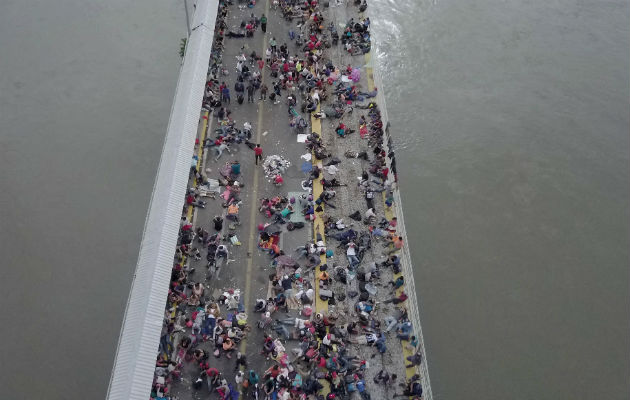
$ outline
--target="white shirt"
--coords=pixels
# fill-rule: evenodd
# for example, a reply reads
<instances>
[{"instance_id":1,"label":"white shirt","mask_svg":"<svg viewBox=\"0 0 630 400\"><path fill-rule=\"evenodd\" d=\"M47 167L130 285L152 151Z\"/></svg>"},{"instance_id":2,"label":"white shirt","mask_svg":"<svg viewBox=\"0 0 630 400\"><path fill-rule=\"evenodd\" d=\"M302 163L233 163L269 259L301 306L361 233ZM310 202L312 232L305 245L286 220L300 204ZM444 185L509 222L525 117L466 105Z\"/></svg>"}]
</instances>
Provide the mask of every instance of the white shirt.
<instances>
[{"instance_id":1,"label":"white shirt","mask_svg":"<svg viewBox=\"0 0 630 400\"><path fill-rule=\"evenodd\" d=\"M352 256L356 255L355 247L353 246L349 246L347 250L347 255Z\"/></svg>"}]
</instances>

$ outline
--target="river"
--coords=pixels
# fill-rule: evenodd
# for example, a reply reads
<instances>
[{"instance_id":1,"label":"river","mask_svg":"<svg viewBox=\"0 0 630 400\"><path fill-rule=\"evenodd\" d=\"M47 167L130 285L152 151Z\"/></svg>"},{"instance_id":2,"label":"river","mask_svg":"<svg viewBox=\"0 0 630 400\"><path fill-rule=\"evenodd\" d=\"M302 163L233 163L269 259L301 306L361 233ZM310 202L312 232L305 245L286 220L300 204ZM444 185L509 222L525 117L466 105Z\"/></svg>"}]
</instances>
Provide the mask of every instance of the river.
<instances>
[{"instance_id":1,"label":"river","mask_svg":"<svg viewBox=\"0 0 630 400\"><path fill-rule=\"evenodd\" d=\"M457 2L453 0L372 0L377 49L396 145L406 222L413 257L434 395L439 399L628 399L629 353L628 235L629 206L629 11L627 1L550 0ZM0 332L6 346L0 376L4 399L65 399L102 398L105 392L177 78L179 39L186 35L181 1L7 1L0 2L0 183L3 315Z\"/></svg>"}]
</instances>

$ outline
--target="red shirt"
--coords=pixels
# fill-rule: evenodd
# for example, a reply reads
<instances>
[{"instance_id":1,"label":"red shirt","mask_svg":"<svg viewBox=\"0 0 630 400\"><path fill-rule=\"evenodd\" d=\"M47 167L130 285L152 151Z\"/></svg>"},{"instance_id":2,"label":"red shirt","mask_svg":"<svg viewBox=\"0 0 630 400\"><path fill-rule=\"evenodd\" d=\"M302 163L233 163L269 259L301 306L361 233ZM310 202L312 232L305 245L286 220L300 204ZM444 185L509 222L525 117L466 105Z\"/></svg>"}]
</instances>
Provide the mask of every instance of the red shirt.
<instances>
[{"instance_id":1,"label":"red shirt","mask_svg":"<svg viewBox=\"0 0 630 400\"><path fill-rule=\"evenodd\" d=\"M256 147L255 149L254 147L255 155L257 156L261 156L263 152L261 147Z\"/></svg>"}]
</instances>

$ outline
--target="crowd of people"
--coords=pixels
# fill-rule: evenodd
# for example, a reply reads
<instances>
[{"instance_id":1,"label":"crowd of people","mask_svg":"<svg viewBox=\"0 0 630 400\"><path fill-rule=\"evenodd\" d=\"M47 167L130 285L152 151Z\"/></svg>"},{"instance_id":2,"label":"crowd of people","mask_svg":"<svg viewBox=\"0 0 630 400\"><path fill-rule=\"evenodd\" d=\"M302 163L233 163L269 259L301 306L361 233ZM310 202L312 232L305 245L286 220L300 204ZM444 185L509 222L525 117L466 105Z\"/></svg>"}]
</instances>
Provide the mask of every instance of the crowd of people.
<instances>
[{"instance_id":1,"label":"crowd of people","mask_svg":"<svg viewBox=\"0 0 630 400\"><path fill-rule=\"evenodd\" d=\"M362 142L345 151L343 160L319 131L306 134L305 147L314 160L301 186L308 193L297 197L280 195L256 200L259 213L257 247L262 254L267 253L274 272L269 277L269 295L245 305L241 288L215 287L222 269L235 260L230 259L231 246L240 246L239 234L242 182L241 162L232 160L219 167L215 179L207 176L197 155L193 157L172 272L151 397L157 399L194 398L184 390L200 394L202 398L315 399L373 398L371 387L391 387L388 395L419 399L424 391L418 373L407 379L405 369L418 367L424 359L405 305L407 297L399 252L405 246L395 217L386 218L386 212L393 206L396 166L378 105L372 100L378 92L361 89L361 69L336 63L326 56L326 49L341 45L349 57L370 52L369 18L348 19L340 36L334 24L327 22L324 9L317 1L279 0L280 15L288 22L291 47L268 32L268 15L255 16L256 2L252 0L237 5L224 0L220 4L203 105L210 118L216 118L217 128L196 148L209 150L218 166L224 152L232 153L238 145L251 149L255 165L261 164L276 186L284 185L282 174L289 164L280 155L264 157L261 144L255 142L251 122L245 122L241 128L235 123L232 106L269 100L282 114L280 103L287 105L290 129L304 130L309 126L304 113L329 124L335 140ZM242 52L236 59L234 72L222 55L231 38L251 38L267 34L269 46L262 54ZM284 232L304 228L318 219L323 229L315 233L313 239L294 249L283 249L278 238ZM219 194L225 212L215 216L207 227L193 225L191 210L204 207ZM371 359L392 351L392 343L413 354L405 358L399 348L400 370L371 361L380 368L370 368ZM239 352L239 346L253 336L252 329L262 333L259 342L250 345L259 349L267 364L251 363L251 354ZM343 164L355 158L363 165L358 181ZM237 28L227 26L231 14L240 11L241 15L248 14ZM344 199L343 191L362 194L366 205ZM206 273L194 270L191 260L201 261L205 252ZM367 6L364 1L354 1L355 11L362 12ZM232 91L226 82L230 74L236 75ZM248 308L257 315L256 323L249 323ZM363 347L373 347L374 353L369 357Z\"/></svg>"}]
</instances>

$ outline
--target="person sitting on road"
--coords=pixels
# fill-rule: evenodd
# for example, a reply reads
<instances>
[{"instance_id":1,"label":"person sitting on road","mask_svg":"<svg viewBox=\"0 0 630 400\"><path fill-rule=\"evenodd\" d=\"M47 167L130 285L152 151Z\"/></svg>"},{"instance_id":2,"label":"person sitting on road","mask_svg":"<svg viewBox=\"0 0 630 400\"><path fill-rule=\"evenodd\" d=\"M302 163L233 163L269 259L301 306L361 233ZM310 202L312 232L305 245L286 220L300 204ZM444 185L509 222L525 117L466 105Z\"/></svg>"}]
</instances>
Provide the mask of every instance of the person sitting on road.
<instances>
[{"instance_id":1,"label":"person sitting on road","mask_svg":"<svg viewBox=\"0 0 630 400\"><path fill-rule=\"evenodd\" d=\"M240 225L240 221L238 213L239 213L239 206L235 203L231 203L228 207L227 214L227 218L234 221L239 225Z\"/></svg>"},{"instance_id":2,"label":"person sitting on road","mask_svg":"<svg viewBox=\"0 0 630 400\"><path fill-rule=\"evenodd\" d=\"M236 160L231 163L231 173L234 177L238 177L240 174L241 170L241 166L240 162Z\"/></svg>"},{"instance_id":3,"label":"person sitting on road","mask_svg":"<svg viewBox=\"0 0 630 400\"><path fill-rule=\"evenodd\" d=\"M186 198L186 204L194 207L205 208L206 204L205 202L198 200L196 195L192 193L189 193Z\"/></svg>"},{"instance_id":4,"label":"person sitting on road","mask_svg":"<svg viewBox=\"0 0 630 400\"><path fill-rule=\"evenodd\" d=\"M224 245L222 244L218 246L216 251L215 254L215 259L222 258L224 258L227 262L228 256L229 255L228 248Z\"/></svg>"}]
</instances>

